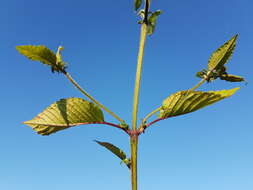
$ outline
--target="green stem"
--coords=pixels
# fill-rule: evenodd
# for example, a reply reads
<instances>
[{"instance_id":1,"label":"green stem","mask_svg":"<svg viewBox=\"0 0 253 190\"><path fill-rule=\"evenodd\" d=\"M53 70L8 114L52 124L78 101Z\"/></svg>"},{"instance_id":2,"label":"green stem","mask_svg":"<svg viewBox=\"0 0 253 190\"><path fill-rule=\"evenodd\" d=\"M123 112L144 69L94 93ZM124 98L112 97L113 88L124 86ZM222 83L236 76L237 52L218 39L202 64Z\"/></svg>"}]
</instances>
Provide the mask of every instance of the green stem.
<instances>
[{"instance_id":1,"label":"green stem","mask_svg":"<svg viewBox=\"0 0 253 190\"><path fill-rule=\"evenodd\" d=\"M131 178L132 186L132 190L137 190L137 159L138 143L138 135L136 134L130 136L131 153Z\"/></svg>"},{"instance_id":2,"label":"green stem","mask_svg":"<svg viewBox=\"0 0 253 190\"><path fill-rule=\"evenodd\" d=\"M195 90L203 84L206 80L207 79L202 79L199 83L192 88L191 87L190 91L194 91Z\"/></svg>"},{"instance_id":3,"label":"green stem","mask_svg":"<svg viewBox=\"0 0 253 190\"><path fill-rule=\"evenodd\" d=\"M158 108L154 110L150 113L143 119L142 123L145 124L148 119L153 115L161 110L162 107L161 106L159 107Z\"/></svg>"},{"instance_id":4,"label":"green stem","mask_svg":"<svg viewBox=\"0 0 253 190\"><path fill-rule=\"evenodd\" d=\"M118 120L121 124L125 124L126 122L119 117L114 113L107 108L102 104L95 99L90 95L82 88L79 86L77 82L73 79L69 73L65 72L64 73L65 75L74 86L79 90L87 97L96 104L103 109L108 113Z\"/></svg>"},{"instance_id":5,"label":"green stem","mask_svg":"<svg viewBox=\"0 0 253 190\"><path fill-rule=\"evenodd\" d=\"M145 43L147 35L147 27L146 23L143 23L141 27L140 43L139 48L138 58L136 76L135 86L134 95L133 111L132 128L130 136L131 154L131 174L132 190L137 190L137 156L138 138L138 134L136 129L137 127L137 115L138 111L139 93L141 77L142 66L144 51Z\"/></svg>"},{"instance_id":6,"label":"green stem","mask_svg":"<svg viewBox=\"0 0 253 190\"><path fill-rule=\"evenodd\" d=\"M133 112L132 129L135 130L136 130L137 122L138 103L139 101L139 93L141 77L142 66L144 51L145 43L147 35L147 27L146 23L143 23L141 27L141 33L139 49L138 59L136 75L135 87L134 94Z\"/></svg>"},{"instance_id":7,"label":"green stem","mask_svg":"<svg viewBox=\"0 0 253 190\"><path fill-rule=\"evenodd\" d=\"M147 35L147 19L148 11L150 3L150 1L146 0L145 11L144 23L141 26L140 42L139 47L138 60L137 64L136 77L134 93L133 112L132 127L130 135L131 155L131 176L132 190L137 190L138 186L137 185L137 162L138 142L138 137L139 133L137 129L137 115L138 111L139 95L141 76L142 67L144 51L145 43Z\"/></svg>"},{"instance_id":8,"label":"green stem","mask_svg":"<svg viewBox=\"0 0 253 190\"><path fill-rule=\"evenodd\" d=\"M212 71L208 71L208 72L205 78L204 78L196 85L192 88L191 87L190 91L194 91L195 90L199 87L206 81L207 81L207 80L210 76L212 73Z\"/></svg>"}]
</instances>

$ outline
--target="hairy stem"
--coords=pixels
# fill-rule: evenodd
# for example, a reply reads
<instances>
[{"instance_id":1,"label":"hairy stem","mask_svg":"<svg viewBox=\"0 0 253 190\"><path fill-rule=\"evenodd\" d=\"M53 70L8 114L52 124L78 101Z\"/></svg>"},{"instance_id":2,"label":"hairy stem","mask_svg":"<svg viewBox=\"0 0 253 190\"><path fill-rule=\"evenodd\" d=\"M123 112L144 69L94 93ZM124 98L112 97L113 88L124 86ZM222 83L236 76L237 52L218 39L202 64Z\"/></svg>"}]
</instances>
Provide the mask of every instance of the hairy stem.
<instances>
[{"instance_id":1,"label":"hairy stem","mask_svg":"<svg viewBox=\"0 0 253 190\"><path fill-rule=\"evenodd\" d=\"M79 86L77 82L73 79L69 73L65 72L64 73L65 75L73 85L87 97L96 104L103 109L108 113L118 120L120 123L125 124L126 122L122 119L116 115L116 114L111 111L106 107L95 99L90 95L82 88Z\"/></svg>"}]
</instances>

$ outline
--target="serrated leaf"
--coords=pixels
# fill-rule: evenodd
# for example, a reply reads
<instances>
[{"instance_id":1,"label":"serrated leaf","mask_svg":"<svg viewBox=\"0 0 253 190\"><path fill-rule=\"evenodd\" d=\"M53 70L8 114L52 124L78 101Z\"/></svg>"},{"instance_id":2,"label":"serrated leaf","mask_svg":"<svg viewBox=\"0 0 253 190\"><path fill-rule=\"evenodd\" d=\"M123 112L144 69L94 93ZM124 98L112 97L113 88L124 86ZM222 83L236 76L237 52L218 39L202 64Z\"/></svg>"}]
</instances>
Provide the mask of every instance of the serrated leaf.
<instances>
[{"instance_id":1,"label":"serrated leaf","mask_svg":"<svg viewBox=\"0 0 253 190\"><path fill-rule=\"evenodd\" d=\"M47 108L31 120L25 122L23 123L33 128L38 134L45 135L49 135L58 131L66 129L70 127L79 125L83 124L87 124L97 122L103 122L104 118L103 113L100 108L93 103L82 99L83 98L68 98L66 99L62 99L54 103Z\"/></svg>"},{"instance_id":2,"label":"serrated leaf","mask_svg":"<svg viewBox=\"0 0 253 190\"><path fill-rule=\"evenodd\" d=\"M200 109L219 101L225 98L227 98L234 94L239 88L233 88L235 89L216 91L210 91L206 92L198 91L181 91L174 94L173 94L163 101L162 107L160 111L160 118L164 118L186 114Z\"/></svg>"},{"instance_id":3,"label":"serrated leaf","mask_svg":"<svg viewBox=\"0 0 253 190\"><path fill-rule=\"evenodd\" d=\"M127 159L126 155L122 150L110 143L106 142L102 142L95 140L95 142L96 142L100 145L104 147L110 151L115 155L122 160L122 162L126 164L129 169L130 167L130 161L131 160Z\"/></svg>"},{"instance_id":4,"label":"serrated leaf","mask_svg":"<svg viewBox=\"0 0 253 190\"><path fill-rule=\"evenodd\" d=\"M211 56L208 62L208 70L211 71L212 71L220 67L225 65L228 61L229 59L232 55L236 45L236 42L238 35L235 35L228 41L214 52Z\"/></svg>"},{"instance_id":5,"label":"serrated leaf","mask_svg":"<svg viewBox=\"0 0 253 190\"><path fill-rule=\"evenodd\" d=\"M245 81L243 77L229 74L224 75L220 76L220 77L221 80L225 80L229 82L241 82Z\"/></svg>"},{"instance_id":6,"label":"serrated leaf","mask_svg":"<svg viewBox=\"0 0 253 190\"><path fill-rule=\"evenodd\" d=\"M156 11L150 15L150 17L148 19L148 32L147 30L148 35L152 35L154 33L156 26L158 16L162 13L160 10L158 10Z\"/></svg>"},{"instance_id":7,"label":"serrated leaf","mask_svg":"<svg viewBox=\"0 0 253 190\"><path fill-rule=\"evenodd\" d=\"M135 4L134 2L135 6L135 11L137 11L140 7L142 4L142 0L135 0Z\"/></svg>"},{"instance_id":8,"label":"serrated leaf","mask_svg":"<svg viewBox=\"0 0 253 190\"><path fill-rule=\"evenodd\" d=\"M65 66L64 62L58 63L57 62L57 57L53 51L42 45L35 46L31 45L22 45L20 46L16 46L16 48L19 52L21 54L32 60L41 62L42 63L51 66L52 71L61 72L63 72L64 71L66 66Z\"/></svg>"}]
</instances>

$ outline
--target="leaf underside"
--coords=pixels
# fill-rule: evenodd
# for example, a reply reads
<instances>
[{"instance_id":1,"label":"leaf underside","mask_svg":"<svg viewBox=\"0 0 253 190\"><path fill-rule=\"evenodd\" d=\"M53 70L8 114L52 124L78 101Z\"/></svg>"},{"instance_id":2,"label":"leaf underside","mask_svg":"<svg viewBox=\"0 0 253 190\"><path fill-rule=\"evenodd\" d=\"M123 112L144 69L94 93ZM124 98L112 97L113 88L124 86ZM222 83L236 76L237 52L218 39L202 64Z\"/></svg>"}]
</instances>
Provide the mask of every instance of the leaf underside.
<instances>
[{"instance_id":1,"label":"leaf underside","mask_svg":"<svg viewBox=\"0 0 253 190\"><path fill-rule=\"evenodd\" d=\"M66 67L66 63L64 63L61 59L60 52L56 52L58 53L58 58L57 55L55 53L46 47L42 45L35 46L33 45L22 45L20 46L16 46L16 48L19 52L21 54L34 61L38 61L44 64L51 66L52 73L53 72L57 71L55 72L61 73L65 71ZM62 48L61 46L60 48Z\"/></svg>"},{"instance_id":2,"label":"leaf underside","mask_svg":"<svg viewBox=\"0 0 253 190\"><path fill-rule=\"evenodd\" d=\"M208 62L208 70L211 71L212 71L219 68L223 66L227 63L229 59L232 55L236 45L236 42L238 35L235 35L228 41L215 51L211 56Z\"/></svg>"},{"instance_id":3,"label":"leaf underside","mask_svg":"<svg viewBox=\"0 0 253 190\"><path fill-rule=\"evenodd\" d=\"M54 52L53 52L49 49L42 45L35 46L31 45L20 45L22 46L17 46L16 48L19 52L21 54L27 57L32 60L37 61L39 61L43 63L51 66L55 64L56 64L56 56Z\"/></svg>"},{"instance_id":4,"label":"leaf underside","mask_svg":"<svg viewBox=\"0 0 253 190\"><path fill-rule=\"evenodd\" d=\"M100 145L104 147L110 151L119 158L126 164L129 169L130 167L130 163L129 159L127 159L126 155L122 150L110 143L106 142L102 142L95 140L95 142L96 142Z\"/></svg>"},{"instance_id":5,"label":"leaf underside","mask_svg":"<svg viewBox=\"0 0 253 190\"><path fill-rule=\"evenodd\" d=\"M23 123L33 128L38 134L45 135L49 135L58 131L66 129L73 126L98 122L103 122L104 118L103 113L100 108L93 103L82 99L83 98L68 98L66 99L62 99L54 103L47 108L31 120L25 122Z\"/></svg>"},{"instance_id":6,"label":"leaf underside","mask_svg":"<svg viewBox=\"0 0 253 190\"><path fill-rule=\"evenodd\" d=\"M239 88L233 88L235 89L216 91L210 91L206 92L196 91L181 91L171 95L165 100L164 101L162 107L160 111L160 118L166 118L168 117L181 115L196 111L197 110L205 107L221 100L225 98L227 98L234 94Z\"/></svg>"}]
</instances>

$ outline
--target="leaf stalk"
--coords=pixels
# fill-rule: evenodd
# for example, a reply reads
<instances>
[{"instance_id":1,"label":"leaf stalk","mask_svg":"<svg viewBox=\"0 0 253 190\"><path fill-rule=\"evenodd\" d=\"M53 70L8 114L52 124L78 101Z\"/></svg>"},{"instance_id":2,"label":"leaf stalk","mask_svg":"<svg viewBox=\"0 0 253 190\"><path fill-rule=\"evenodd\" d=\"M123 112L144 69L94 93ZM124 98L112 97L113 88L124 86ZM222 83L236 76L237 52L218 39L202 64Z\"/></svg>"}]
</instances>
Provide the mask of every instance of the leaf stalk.
<instances>
[{"instance_id":1,"label":"leaf stalk","mask_svg":"<svg viewBox=\"0 0 253 190\"><path fill-rule=\"evenodd\" d=\"M150 117L161 110L162 107L161 106L151 112L143 119L142 124L145 124Z\"/></svg>"},{"instance_id":2,"label":"leaf stalk","mask_svg":"<svg viewBox=\"0 0 253 190\"><path fill-rule=\"evenodd\" d=\"M192 91L193 91L200 87L206 80L207 82L207 80L210 76L212 73L212 71L209 71L207 74L207 76L201 80L200 81L199 83L189 90Z\"/></svg>"},{"instance_id":3,"label":"leaf stalk","mask_svg":"<svg viewBox=\"0 0 253 190\"><path fill-rule=\"evenodd\" d=\"M65 71L64 73L63 71L63 73L74 86L82 93L92 101L107 112L108 113L115 118L122 124L123 124L127 123L122 119L116 115L116 114L109 110L109 109L99 102L89 94L82 88L80 87L76 81L72 78L70 74Z\"/></svg>"}]
</instances>

